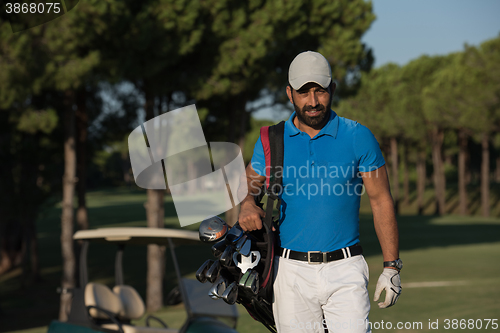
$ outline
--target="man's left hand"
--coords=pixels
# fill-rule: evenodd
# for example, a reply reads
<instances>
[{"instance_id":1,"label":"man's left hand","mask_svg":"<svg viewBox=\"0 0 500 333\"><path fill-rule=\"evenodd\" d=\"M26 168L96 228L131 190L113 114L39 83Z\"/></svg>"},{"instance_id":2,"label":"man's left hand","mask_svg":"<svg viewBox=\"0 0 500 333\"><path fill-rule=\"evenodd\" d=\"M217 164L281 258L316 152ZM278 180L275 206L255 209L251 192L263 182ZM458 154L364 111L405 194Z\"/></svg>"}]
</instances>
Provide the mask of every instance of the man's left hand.
<instances>
[{"instance_id":1,"label":"man's left hand","mask_svg":"<svg viewBox=\"0 0 500 333\"><path fill-rule=\"evenodd\" d=\"M389 268L384 268L384 269L378 280L374 296L374 301L378 301L381 294L384 289L386 292L385 301L378 303L379 308L386 308L394 305L397 301L402 291L400 278L399 271L395 269Z\"/></svg>"}]
</instances>

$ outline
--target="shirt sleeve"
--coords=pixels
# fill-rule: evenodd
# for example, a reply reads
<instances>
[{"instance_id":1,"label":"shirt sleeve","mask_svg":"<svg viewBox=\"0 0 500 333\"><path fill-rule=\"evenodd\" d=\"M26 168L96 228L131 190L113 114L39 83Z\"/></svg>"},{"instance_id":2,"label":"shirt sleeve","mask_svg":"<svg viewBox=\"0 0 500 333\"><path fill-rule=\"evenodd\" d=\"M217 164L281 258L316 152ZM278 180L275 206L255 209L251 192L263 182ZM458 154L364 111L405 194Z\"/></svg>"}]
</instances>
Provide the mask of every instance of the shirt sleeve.
<instances>
[{"instance_id":1,"label":"shirt sleeve","mask_svg":"<svg viewBox=\"0 0 500 333\"><path fill-rule=\"evenodd\" d=\"M354 140L354 148L358 162L359 172L369 172L377 169L381 167L385 164L385 161L381 151L378 143L376 139L370 130L365 126L358 124L355 135Z\"/></svg>"},{"instance_id":2,"label":"shirt sleeve","mask_svg":"<svg viewBox=\"0 0 500 333\"><path fill-rule=\"evenodd\" d=\"M254 150L253 155L251 161L252 168L253 168L255 172L261 176L265 176L266 175L265 170L266 165L265 162L265 158L263 149L260 136L259 137L254 147Z\"/></svg>"}]
</instances>

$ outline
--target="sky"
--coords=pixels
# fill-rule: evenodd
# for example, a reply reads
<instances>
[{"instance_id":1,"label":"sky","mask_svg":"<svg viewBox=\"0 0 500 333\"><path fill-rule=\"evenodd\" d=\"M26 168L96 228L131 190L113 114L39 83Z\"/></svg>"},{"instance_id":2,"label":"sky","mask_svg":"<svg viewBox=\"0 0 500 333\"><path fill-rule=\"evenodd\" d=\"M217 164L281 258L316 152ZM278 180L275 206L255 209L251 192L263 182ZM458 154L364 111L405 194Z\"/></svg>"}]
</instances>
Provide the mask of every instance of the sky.
<instances>
[{"instance_id":1,"label":"sky","mask_svg":"<svg viewBox=\"0 0 500 333\"><path fill-rule=\"evenodd\" d=\"M442 55L463 50L464 44L478 46L484 41L497 37L500 33L500 0L373 0L373 10L377 18L363 37L362 41L372 48L375 58L374 67L379 67L390 62L403 65L424 54L431 55ZM287 113L272 110L268 108L254 113L254 117L278 120L284 119Z\"/></svg>"}]
</instances>

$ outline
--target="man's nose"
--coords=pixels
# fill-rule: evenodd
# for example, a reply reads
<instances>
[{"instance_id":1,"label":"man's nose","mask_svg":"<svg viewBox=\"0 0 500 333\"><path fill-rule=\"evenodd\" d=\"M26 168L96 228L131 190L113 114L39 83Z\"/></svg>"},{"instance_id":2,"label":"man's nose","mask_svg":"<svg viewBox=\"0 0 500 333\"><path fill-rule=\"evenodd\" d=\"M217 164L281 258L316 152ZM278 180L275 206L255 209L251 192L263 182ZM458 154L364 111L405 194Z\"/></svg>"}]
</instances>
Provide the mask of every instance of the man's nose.
<instances>
[{"instance_id":1,"label":"man's nose","mask_svg":"<svg viewBox=\"0 0 500 333\"><path fill-rule=\"evenodd\" d=\"M308 100L309 104L313 107L317 106L319 104L318 99L316 92L310 92L308 98L309 96Z\"/></svg>"}]
</instances>

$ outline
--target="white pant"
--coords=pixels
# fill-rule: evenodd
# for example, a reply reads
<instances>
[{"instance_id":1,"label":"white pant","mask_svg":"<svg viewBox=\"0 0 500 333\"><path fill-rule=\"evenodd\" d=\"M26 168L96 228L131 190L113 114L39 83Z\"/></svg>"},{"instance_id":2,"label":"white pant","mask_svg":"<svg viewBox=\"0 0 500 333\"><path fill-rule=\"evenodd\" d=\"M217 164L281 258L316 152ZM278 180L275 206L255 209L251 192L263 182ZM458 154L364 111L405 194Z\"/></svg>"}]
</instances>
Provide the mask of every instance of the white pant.
<instances>
[{"instance_id":1,"label":"white pant","mask_svg":"<svg viewBox=\"0 0 500 333\"><path fill-rule=\"evenodd\" d=\"M362 333L371 332L367 328L368 316L370 308L370 302L367 288L369 277L368 266L363 256L359 255L353 257L316 265L301 261L279 257L275 257L275 274L273 311L277 329L279 333L297 332L314 332L323 333L323 323L327 325L329 333Z\"/></svg>"}]
</instances>

